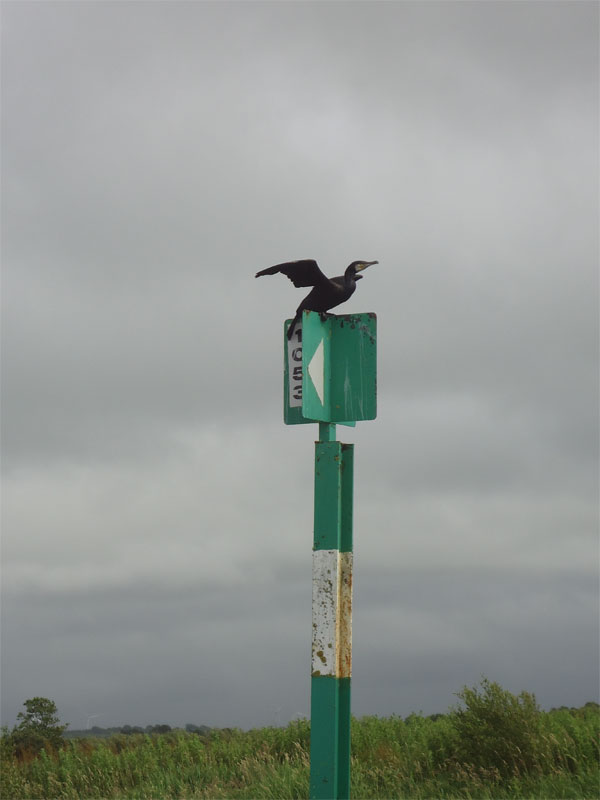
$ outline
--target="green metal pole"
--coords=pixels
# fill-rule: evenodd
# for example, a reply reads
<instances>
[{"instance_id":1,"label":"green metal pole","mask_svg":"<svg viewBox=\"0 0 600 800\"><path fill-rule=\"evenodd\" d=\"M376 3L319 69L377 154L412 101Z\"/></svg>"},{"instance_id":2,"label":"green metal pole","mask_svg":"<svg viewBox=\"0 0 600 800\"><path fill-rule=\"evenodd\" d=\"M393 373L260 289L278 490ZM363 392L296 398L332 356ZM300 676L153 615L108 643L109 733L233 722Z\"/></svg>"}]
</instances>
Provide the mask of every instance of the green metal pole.
<instances>
[{"instance_id":1,"label":"green metal pole","mask_svg":"<svg viewBox=\"0 0 600 800\"><path fill-rule=\"evenodd\" d=\"M338 747L339 757L338 798L350 799L351 718L352 628L353 551L353 490L354 444L342 444L342 494L340 548L341 581L340 638L343 650L341 654L344 663L340 666L344 676L339 678L339 736Z\"/></svg>"},{"instance_id":2,"label":"green metal pole","mask_svg":"<svg viewBox=\"0 0 600 800\"><path fill-rule=\"evenodd\" d=\"M315 488L313 574L313 629L311 695L311 743L310 798L314 800L347 800L350 795L350 720L352 559L353 446L335 441L335 424L319 423L319 440L315 446Z\"/></svg>"}]
</instances>

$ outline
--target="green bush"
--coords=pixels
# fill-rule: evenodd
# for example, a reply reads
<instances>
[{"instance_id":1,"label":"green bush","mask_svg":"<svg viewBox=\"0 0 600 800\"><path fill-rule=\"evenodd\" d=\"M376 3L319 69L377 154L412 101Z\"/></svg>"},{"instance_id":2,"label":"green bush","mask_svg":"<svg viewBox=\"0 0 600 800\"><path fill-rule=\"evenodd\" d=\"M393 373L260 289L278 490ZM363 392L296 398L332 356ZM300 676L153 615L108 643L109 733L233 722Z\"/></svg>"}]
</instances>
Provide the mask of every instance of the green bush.
<instances>
[{"instance_id":1,"label":"green bush","mask_svg":"<svg viewBox=\"0 0 600 800\"><path fill-rule=\"evenodd\" d=\"M483 678L480 689L464 687L457 695L465 706L456 709L452 719L457 735L458 760L483 770L497 770L502 777L506 777L539 770L538 752L540 743L541 714L534 695L524 691L516 696L495 683Z\"/></svg>"}]
</instances>

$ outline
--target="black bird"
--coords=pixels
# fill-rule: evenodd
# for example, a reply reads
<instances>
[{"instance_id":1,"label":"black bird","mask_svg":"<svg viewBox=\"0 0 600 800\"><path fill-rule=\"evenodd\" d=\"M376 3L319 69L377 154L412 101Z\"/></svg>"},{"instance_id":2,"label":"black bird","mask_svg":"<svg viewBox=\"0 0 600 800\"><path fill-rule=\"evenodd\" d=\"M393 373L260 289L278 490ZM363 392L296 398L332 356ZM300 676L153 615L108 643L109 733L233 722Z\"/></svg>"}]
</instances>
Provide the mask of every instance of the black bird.
<instances>
[{"instance_id":1,"label":"black bird","mask_svg":"<svg viewBox=\"0 0 600 800\"><path fill-rule=\"evenodd\" d=\"M356 282L364 276L356 274L379 261L353 261L346 269L344 275L329 279L322 273L315 260L307 259L279 264L257 272L255 277L280 273L286 275L296 287L303 287L310 286L314 287L297 308L295 316L287 332L288 339L291 339L296 325L301 319L303 310L325 312L349 299L356 289Z\"/></svg>"}]
</instances>

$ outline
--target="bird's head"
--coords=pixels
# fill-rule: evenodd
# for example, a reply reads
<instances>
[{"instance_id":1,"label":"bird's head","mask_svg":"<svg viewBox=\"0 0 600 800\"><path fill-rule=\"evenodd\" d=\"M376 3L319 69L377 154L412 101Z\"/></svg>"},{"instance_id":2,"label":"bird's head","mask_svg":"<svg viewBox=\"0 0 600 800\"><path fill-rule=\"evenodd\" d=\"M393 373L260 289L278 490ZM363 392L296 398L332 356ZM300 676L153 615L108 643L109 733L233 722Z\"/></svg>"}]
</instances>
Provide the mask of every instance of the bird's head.
<instances>
[{"instance_id":1,"label":"bird's head","mask_svg":"<svg viewBox=\"0 0 600 800\"><path fill-rule=\"evenodd\" d=\"M372 265L379 263L378 261L367 261L359 260L351 263L347 268L345 272L346 276L354 277L356 281L364 277L356 274L363 270Z\"/></svg>"}]
</instances>

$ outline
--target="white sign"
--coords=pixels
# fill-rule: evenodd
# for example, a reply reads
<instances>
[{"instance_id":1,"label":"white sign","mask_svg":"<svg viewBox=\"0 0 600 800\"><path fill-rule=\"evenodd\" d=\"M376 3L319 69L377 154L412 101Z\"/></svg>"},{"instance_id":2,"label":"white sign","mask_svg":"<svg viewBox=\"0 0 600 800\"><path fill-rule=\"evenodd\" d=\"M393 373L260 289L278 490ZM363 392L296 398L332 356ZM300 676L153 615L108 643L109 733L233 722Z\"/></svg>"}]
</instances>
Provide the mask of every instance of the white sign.
<instances>
[{"instance_id":1,"label":"white sign","mask_svg":"<svg viewBox=\"0 0 600 800\"><path fill-rule=\"evenodd\" d=\"M302 407L302 329L301 324L297 324L294 329L294 333L288 341L287 353L289 382L289 407Z\"/></svg>"},{"instance_id":2,"label":"white sign","mask_svg":"<svg viewBox=\"0 0 600 800\"><path fill-rule=\"evenodd\" d=\"M321 405L324 405L324 383L325 379L324 372L324 345L323 340L321 340L308 366L308 372L319 398Z\"/></svg>"}]
</instances>

